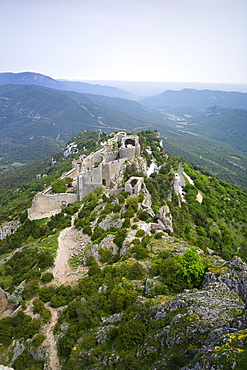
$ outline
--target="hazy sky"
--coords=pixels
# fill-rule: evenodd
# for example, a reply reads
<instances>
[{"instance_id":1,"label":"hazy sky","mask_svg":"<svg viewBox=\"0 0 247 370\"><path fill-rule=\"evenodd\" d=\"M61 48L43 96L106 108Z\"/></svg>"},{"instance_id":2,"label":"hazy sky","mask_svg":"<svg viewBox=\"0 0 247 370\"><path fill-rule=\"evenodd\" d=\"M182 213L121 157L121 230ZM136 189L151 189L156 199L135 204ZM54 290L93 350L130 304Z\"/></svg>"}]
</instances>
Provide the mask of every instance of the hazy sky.
<instances>
[{"instance_id":1,"label":"hazy sky","mask_svg":"<svg viewBox=\"0 0 247 370\"><path fill-rule=\"evenodd\" d=\"M174 81L201 82L247 83L247 0L0 0L0 11L1 49L0 72L14 72L29 71L42 73L57 78L80 80Z\"/></svg>"}]
</instances>

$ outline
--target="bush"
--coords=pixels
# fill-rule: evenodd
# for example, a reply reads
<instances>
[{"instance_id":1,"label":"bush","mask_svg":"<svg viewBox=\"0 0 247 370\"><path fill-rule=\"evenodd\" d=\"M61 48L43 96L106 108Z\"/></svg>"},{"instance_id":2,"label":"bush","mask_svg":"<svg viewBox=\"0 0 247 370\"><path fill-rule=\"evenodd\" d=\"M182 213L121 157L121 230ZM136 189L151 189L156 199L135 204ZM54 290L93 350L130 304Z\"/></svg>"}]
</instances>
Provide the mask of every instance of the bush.
<instances>
[{"instance_id":1,"label":"bush","mask_svg":"<svg viewBox=\"0 0 247 370\"><path fill-rule=\"evenodd\" d=\"M52 286L46 286L39 289L39 297L43 302L47 302L51 301L52 297L56 294L56 288Z\"/></svg>"},{"instance_id":2,"label":"bush","mask_svg":"<svg viewBox=\"0 0 247 370\"><path fill-rule=\"evenodd\" d=\"M139 210L137 214L140 220L145 221L149 219L149 216L147 212L143 210Z\"/></svg>"},{"instance_id":3,"label":"bush","mask_svg":"<svg viewBox=\"0 0 247 370\"><path fill-rule=\"evenodd\" d=\"M155 234L155 239L161 239L164 234L163 232L159 232Z\"/></svg>"},{"instance_id":4,"label":"bush","mask_svg":"<svg viewBox=\"0 0 247 370\"><path fill-rule=\"evenodd\" d=\"M67 303L67 301L65 297L60 295L54 295L51 299L51 305L53 308L57 308L63 306L65 306Z\"/></svg>"},{"instance_id":5,"label":"bush","mask_svg":"<svg viewBox=\"0 0 247 370\"><path fill-rule=\"evenodd\" d=\"M92 256L89 256L86 260L86 264L89 268L90 267L95 265L98 266L98 264L94 256L90 255Z\"/></svg>"},{"instance_id":6,"label":"bush","mask_svg":"<svg viewBox=\"0 0 247 370\"><path fill-rule=\"evenodd\" d=\"M113 241L114 241L114 242L120 249L122 246L122 244L125 238L126 238L127 232L125 228L123 228L119 230L118 231Z\"/></svg>"},{"instance_id":7,"label":"bush","mask_svg":"<svg viewBox=\"0 0 247 370\"><path fill-rule=\"evenodd\" d=\"M187 281L188 285L197 286L200 282L203 275L205 271L205 266L199 254L197 254L196 249L195 247L191 247L190 249L186 250L184 254L180 256L178 256L174 263L174 269L176 273L177 274L183 276L183 278Z\"/></svg>"},{"instance_id":8,"label":"bush","mask_svg":"<svg viewBox=\"0 0 247 370\"><path fill-rule=\"evenodd\" d=\"M145 233L143 229L139 229L136 233L136 237L142 237L146 234Z\"/></svg>"},{"instance_id":9,"label":"bush","mask_svg":"<svg viewBox=\"0 0 247 370\"><path fill-rule=\"evenodd\" d=\"M149 254L148 250L141 246L141 245L137 245L133 247L132 247L130 251L135 254L135 258L138 260L142 260L148 258Z\"/></svg>"},{"instance_id":10,"label":"bush","mask_svg":"<svg viewBox=\"0 0 247 370\"><path fill-rule=\"evenodd\" d=\"M137 280L141 279L146 275L146 271L144 267L138 262L135 262L129 269L127 276L127 278L131 279L132 280Z\"/></svg>"},{"instance_id":11,"label":"bush","mask_svg":"<svg viewBox=\"0 0 247 370\"><path fill-rule=\"evenodd\" d=\"M33 312L36 313L40 313L42 309L43 310L45 308L44 303L42 300L37 298L38 299L34 299L33 302Z\"/></svg>"},{"instance_id":12,"label":"bush","mask_svg":"<svg viewBox=\"0 0 247 370\"><path fill-rule=\"evenodd\" d=\"M36 349L42 344L46 337L44 337L46 336L42 334L38 334L33 338L32 343L32 347Z\"/></svg>"},{"instance_id":13,"label":"bush","mask_svg":"<svg viewBox=\"0 0 247 370\"><path fill-rule=\"evenodd\" d=\"M52 192L55 193L65 193L67 188L66 181L61 179L57 179L52 185Z\"/></svg>"},{"instance_id":14,"label":"bush","mask_svg":"<svg viewBox=\"0 0 247 370\"><path fill-rule=\"evenodd\" d=\"M84 233L90 236L92 235L92 230L90 226L91 225L85 225L83 228L83 233Z\"/></svg>"},{"instance_id":15,"label":"bush","mask_svg":"<svg viewBox=\"0 0 247 370\"><path fill-rule=\"evenodd\" d=\"M105 263L109 261L112 256L112 252L111 251L106 249L101 248L100 247L99 252L101 256L100 262L101 261L103 263Z\"/></svg>"},{"instance_id":16,"label":"bush","mask_svg":"<svg viewBox=\"0 0 247 370\"><path fill-rule=\"evenodd\" d=\"M46 321L49 321L51 317L51 313L49 309L45 308L41 310L40 314L42 318Z\"/></svg>"},{"instance_id":17,"label":"bush","mask_svg":"<svg viewBox=\"0 0 247 370\"><path fill-rule=\"evenodd\" d=\"M48 283L52 281L54 278L53 274L49 272L48 272L44 274L43 274L41 279L44 283Z\"/></svg>"},{"instance_id":18,"label":"bush","mask_svg":"<svg viewBox=\"0 0 247 370\"><path fill-rule=\"evenodd\" d=\"M101 274L101 270L98 265L94 265L90 267L88 271L88 276L94 276L99 275Z\"/></svg>"},{"instance_id":19,"label":"bush","mask_svg":"<svg viewBox=\"0 0 247 370\"><path fill-rule=\"evenodd\" d=\"M123 325L120 329L120 337L124 348L129 349L138 344L141 344L143 340L146 331L146 327L141 321L133 319L129 321L123 324Z\"/></svg>"}]
</instances>

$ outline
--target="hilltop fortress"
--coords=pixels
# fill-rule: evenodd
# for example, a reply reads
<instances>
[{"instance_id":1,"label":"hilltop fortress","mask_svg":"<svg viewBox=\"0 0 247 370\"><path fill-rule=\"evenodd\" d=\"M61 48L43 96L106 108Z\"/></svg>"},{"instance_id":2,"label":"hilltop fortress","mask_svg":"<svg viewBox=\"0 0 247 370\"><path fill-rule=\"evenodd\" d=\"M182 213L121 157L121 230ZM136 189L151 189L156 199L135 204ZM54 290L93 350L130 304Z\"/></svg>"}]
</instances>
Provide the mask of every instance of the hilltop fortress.
<instances>
[{"instance_id":1,"label":"hilltop fortress","mask_svg":"<svg viewBox=\"0 0 247 370\"><path fill-rule=\"evenodd\" d=\"M77 164L79 168L79 174L77 178L77 192L78 200L80 200L97 187L100 186L104 186L110 189L114 189L117 185L116 182L121 168L126 159L130 159L140 155L140 147L138 135L128 135L124 132L119 132L112 138L108 140L108 142L102 144L101 148L97 151L91 154L81 162Z\"/></svg>"},{"instance_id":2,"label":"hilltop fortress","mask_svg":"<svg viewBox=\"0 0 247 370\"><path fill-rule=\"evenodd\" d=\"M37 193L33 200L32 205L28 212L29 218L32 219L46 217L59 212L62 206L66 206L70 203L82 200L85 196L99 186L103 186L113 191L117 191L121 169L126 160L135 158L136 156L140 156L141 149L140 148L139 139L137 135L127 135L126 132L119 132L106 142L102 143L100 148L85 158L82 157L78 160L74 160L72 170L62 176L62 178L70 177L74 179L76 189L76 193L69 193L52 194L51 187L47 188L43 193Z\"/></svg>"}]
</instances>

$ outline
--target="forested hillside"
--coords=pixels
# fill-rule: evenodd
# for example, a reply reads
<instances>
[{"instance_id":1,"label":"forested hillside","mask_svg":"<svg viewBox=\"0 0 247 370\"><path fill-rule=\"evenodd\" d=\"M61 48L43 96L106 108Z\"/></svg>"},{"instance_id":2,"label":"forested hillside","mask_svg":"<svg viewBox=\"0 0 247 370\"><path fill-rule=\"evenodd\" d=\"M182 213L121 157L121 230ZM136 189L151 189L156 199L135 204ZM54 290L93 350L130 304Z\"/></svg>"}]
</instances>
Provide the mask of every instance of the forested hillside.
<instances>
[{"instance_id":1,"label":"forested hillside","mask_svg":"<svg viewBox=\"0 0 247 370\"><path fill-rule=\"evenodd\" d=\"M167 113L188 114L190 109L190 112L196 111L205 110L210 107L216 105L227 108L238 108L247 109L247 94L234 91L230 92L215 90L204 90L188 89L184 89L179 91L168 90L159 95L142 100L142 103L150 107L165 110Z\"/></svg>"},{"instance_id":2,"label":"forested hillside","mask_svg":"<svg viewBox=\"0 0 247 370\"><path fill-rule=\"evenodd\" d=\"M242 370L247 358L246 342L247 334L246 305L247 254L246 235L247 231L246 214L247 197L245 192L163 150L157 131L145 130L140 133L141 157L126 161L124 169L119 179L120 193L112 196L105 187L98 187L81 201L62 208L60 213L47 218L30 221L27 217L27 210L35 193L57 183L59 178L71 165L72 159L95 150L99 140L107 140L106 134L85 131L70 140L79 147L79 152L71 154L65 161L63 155L58 155L53 165L47 162L48 176L21 185L0 196L2 222L18 221L22 224L15 233L0 241L0 285L5 292L1 291L0 302L2 313L0 324L0 335L3 342L0 353L0 363L11 366L15 369L42 369L46 368L67 369L169 369L178 370L235 369ZM143 177L145 185L137 196L122 190L124 184L132 176ZM181 194L177 192L175 184L181 167L185 183ZM146 171L153 162L158 170L148 175ZM70 192L71 179L60 180ZM62 251L68 253L66 265L61 264ZM20 311L10 315L18 306Z\"/></svg>"}]
</instances>

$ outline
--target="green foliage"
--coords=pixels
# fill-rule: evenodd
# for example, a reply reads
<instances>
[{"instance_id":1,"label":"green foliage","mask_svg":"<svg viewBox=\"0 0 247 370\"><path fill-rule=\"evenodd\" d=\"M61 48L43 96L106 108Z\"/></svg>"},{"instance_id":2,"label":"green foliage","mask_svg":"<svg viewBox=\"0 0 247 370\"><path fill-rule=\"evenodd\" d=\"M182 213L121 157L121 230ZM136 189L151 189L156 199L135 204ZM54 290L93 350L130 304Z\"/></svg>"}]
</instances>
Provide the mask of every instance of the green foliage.
<instances>
[{"instance_id":1,"label":"green foliage","mask_svg":"<svg viewBox=\"0 0 247 370\"><path fill-rule=\"evenodd\" d=\"M66 181L62 179L57 179L52 185L52 192L55 193L65 193L67 188Z\"/></svg>"},{"instance_id":2,"label":"green foliage","mask_svg":"<svg viewBox=\"0 0 247 370\"><path fill-rule=\"evenodd\" d=\"M116 235L113 240L116 245L120 248L122 247L122 244L124 240L125 239L127 234L127 230L124 228L120 229L119 229L117 233L116 234Z\"/></svg>"},{"instance_id":3,"label":"green foliage","mask_svg":"<svg viewBox=\"0 0 247 370\"><path fill-rule=\"evenodd\" d=\"M143 266L138 262L135 262L129 269L127 276L129 279L138 280L144 278L147 272Z\"/></svg>"},{"instance_id":4,"label":"green foliage","mask_svg":"<svg viewBox=\"0 0 247 370\"><path fill-rule=\"evenodd\" d=\"M25 351L20 354L14 362L13 364L13 368L16 370L22 369L39 370L43 369L44 364L43 361L38 361L34 360L31 354L30 354L26 351Z\"/></svg>"},{"instance_id":5,"label":"green foliage","mask_svg":"<svg viewBox=\"0 0 247 370\"><path fill-rule=\"evenodd\" d=\"M124 310L135 302L137 298L137 292L132 289L129 287L124 287L120 285L117 285L112 291L109 296L108 300L105 303L105 309L110 311L112 313L118 313Z\"/></svg>"},{"instance_id":6,"label":"green foliage","mask_svg":"<svg viewBox=\"0 0 247 370\"><path fill-rule=\"evenodd\" d=\"M41 282L47 283L51 282L54 278L53 274L49 272L48 272L44 274L43 273L41 280L43 281Z\"/></svg>"},{"instance_id":7,"label":"green foliage","mask_svg":"<svg viewBox=\"0 0 247 370\"><path fill-rule=\"evenodd\" d=\"M139 229L136 233L135 237L136 236L137 237L141 237L145 235L145 233L143 229Z\"/></svg>"},{"instance_id":8,"label":"green foliage","mask_svg":"<svg viewBox=\"0 0 247 370\"><path fill-rule=\"evenodd\" d=\"M131 251L129 252L134 253L135 257L137 260L141 260L145 259L149 257L149 253L147 249L140 245L136 245L129 250Z\"/></svg>"},{"instance_id":9,"label":"green foliage","mask_svg":"<svg viewBox=\"0 0 247 370\"><path fill-rule=\"evenodd\" d=\"M16 316L12 317L7 317L0 320L0 336L2 341L2 345L6 347L10 345L13 339L19 339L23 337L26 339L30 338L38 332L40 328L40 320L32 320L29 316L25 315L22 311L19 311Z\"/></svg>"},{"instance_id":10,"label":"green foliage","mask_svg":"<svg viewBox=\"0 0 247 370\"><path fill-rule=\"evenodd\" d=\"M122 344L125 349L129 349L133 347L138 344L141 344L143 340L146 329L145 325L140 321L138 320L130 320L123 324L120 328L120 336Z\"/></svg>"},{"instance_id":11,"label":"green foliage","mask_svg":"<svg viewBox=\"0 0 247 370\"><path fill-rule=\"evenodd\" d=\"M36 349L42 344L45 339L45 335L41 334L36 334L38 335L35 335L32 341L32 346L35 350Z\"/></svg>"},{"instance_id":12,"label":"green foliage","mask_svg":"<svg viewBox=\"0 0 247 370\"><path fill-rule=\"evenodd\" d=\"M101 256L101 257L100 261L103 263L104 263L108 262L111 258L112 256L112 252L111 251L106 249L101 248L100 247L99 252Z\"/></svg>"},{"instance_id":13,"label":"green foliage","mask_svg":"<svg viewBox=\"0 0 247 370\"><path fill-rule=\"evenodd\" d=\"M41 287L39 290L39 297L43 302L47 302L51 301L52 297L56 294L57 289L53 286L44 286L46 287Z\"/></svg>"},{"instance_id":14,"label":"green foliage","mask_svg":"<svg viewBox=\"0 0 247 370\"><path fill-rule=\"evenodd\" d=\"M38 299L34 299L33 302L33 312L35 313L39 313L45 308L44 303L42 300L37 298Z\"/></svg>"},{"instance_id":15,"label":"green foliage","mask_svg":"<svg viewBox=\"0 0 247 370\"><path fill-rule=\"evenodd\" d=\"M174 262L174 269L176 273L176 274L181 275L184 277L188 284L189 285L198 286L205 271L206 266L203 262L199 254L197 254L196 250L198 250L194 247L189 248L191 249L186 250L184 254L180 256L178 256L176 260Z\"/></svg>"}]
</instances>

